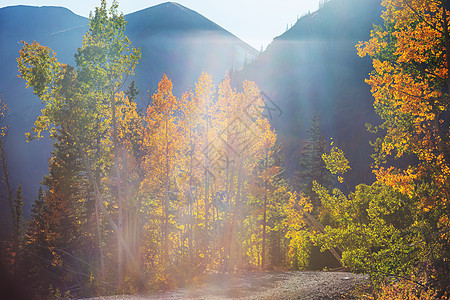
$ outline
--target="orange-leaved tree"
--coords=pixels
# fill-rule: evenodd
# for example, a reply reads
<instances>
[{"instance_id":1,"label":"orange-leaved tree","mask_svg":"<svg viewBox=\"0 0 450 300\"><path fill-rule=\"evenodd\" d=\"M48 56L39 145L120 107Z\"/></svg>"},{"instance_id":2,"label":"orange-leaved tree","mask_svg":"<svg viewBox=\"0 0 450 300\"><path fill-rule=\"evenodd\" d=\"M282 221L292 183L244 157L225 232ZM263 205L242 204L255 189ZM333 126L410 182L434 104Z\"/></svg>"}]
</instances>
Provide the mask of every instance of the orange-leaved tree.
<instances>
[{"instance_id":1,"label":"orange-leaved tree","mask_svg":"<svg viewBox=\"0 0 450 300\"><path fill-rule=\"evenodd\" d=\"M170 246L171 241L170 237L172 228L174 223L173 206L177 201L176 184L176 170L180 162L179 150L181 141L182 132L177 116L179 101L172 93L172 82L165 74L158 85L158 90L152 97L153 103L147 108L147 112L145 118L146 127L142 141L142 146L145 150L143 165L145 172L144 179L142 187L150 197L149 201L157 201L153 203L157 210L151 213L157 212L156 216L160 221L160 253L158 261L161 263L162 270L166 270L169 264Z\"/></svg>"},{"instance_id":2,"label":"orange-leaved tree","mask_svg":"<svg viewBox=\"0 0 450 300\"><path fill-rule=\"evenodd\" d=\"M384 133L383 138L378 138L374 144L376 150L374 171L379 181L416 200L420 211L417 221L417 227L423 241L425 259L438 269L448 270L450 254L450 161L449 110L450 78L449 74L450 52L450 37L449 30L450 16L449 3L445 0L384 0L385 9L382 15L386 25L375 27L368 42L361 42L357 45L359 56L369 55L373 60L374 70L367 81L375 99L374 107L383 120L383 124L370 129ZM389 157L406 158L413 163L406 167L387 167L383 165ZM448 289L449 285L448 275L440 277L441 289Z\"/></svg>"}]
</instances>

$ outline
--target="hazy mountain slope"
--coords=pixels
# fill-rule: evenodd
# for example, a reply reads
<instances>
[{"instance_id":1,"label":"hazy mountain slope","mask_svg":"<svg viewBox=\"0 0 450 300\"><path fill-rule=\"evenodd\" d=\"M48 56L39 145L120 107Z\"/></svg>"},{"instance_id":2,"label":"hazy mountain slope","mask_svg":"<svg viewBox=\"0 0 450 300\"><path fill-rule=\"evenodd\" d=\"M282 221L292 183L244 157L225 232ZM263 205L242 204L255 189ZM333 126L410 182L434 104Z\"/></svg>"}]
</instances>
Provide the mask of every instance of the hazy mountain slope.
<instances>
[{"instance_id":1,"label":"hazy mountain slope","mask_svg":"<svg viewBox=\"0 0 450 300\"><path fill-rule=\"evenodd\" d=\"M240 68L243 64L247 52L248 57L256 56L258 52L248 45L240 40L230 33L201 15L177 3L168 2L127 15L127 34L136 47L141 47L142 53L142 58L136 69L136 76L137 82L144 92L147 88L151 92L157 88L157 82L161 79L163 71L173 81L175 90L179 94L184 91L197 80L203 70L211 74L217 83L224 77L225 73L233 67Z\"/></svg>"},{"instance_id":2,"label":"hazy mountain slope","mask_svg":"<svg viewBox=\"0 0 450 300\"><path fill-rule=\"evenodd\" d=\"M369 135L366 130L365 123L379 121L373 109L370 88L364 81L371 69L370 59L362 59L357 56L355 45L359 40L368 40L374 23L380 23L381 6L379 0L330 0L318 11L300 18L291 29L275 39L259 59L234 76L234 81L238 82L244 78L254 80L258 85L281 109L283 113L280 118L275 114L272 121L276 128L286 154L286 163L289 175L293 174L298 163L300 148L313 114L318 114L322 131L327 140L332 136L336 142L346 153L352 167L352 184L372 179L368 165L372 162L369 156L372 150L369 144Z\"/></svg>"},{"instance_id":3,"label":"hazy mountain slope","mask_svg":"<svg viewBox=\"0 0 450 300\"><path fill-rule=\"evenodd\" d=\"M40 100L25 88L25 81L17 77L17 64L16 59L21 48L19 41L24 40L30 43L35 40L57 52L58 59L65 63L74 64L73 55L82 42L82 37L88 28L88 19L76 15L64 8L50 7L13 6L0 9L0 96L8 105L11 111L8 120L10 127L7 143L9 169L14 186L22 182L28 209L36 195L42 176L48 172L48 161L52 143L46 139L26 143L25 134L32 126L42 107ZM233 67L238 67L243 64L246 53L248 57L256 55L256 51L233 35L199 14L176 3L168 2L124 16L128 22L126 32L135 47L142 47L142 58L135 72L135 79L141 91L142 102L146 103L164 73L172 78L176 92L180 93L197 80L203 70L210 72L217 82Z\"/></svg>"}]
</instances>

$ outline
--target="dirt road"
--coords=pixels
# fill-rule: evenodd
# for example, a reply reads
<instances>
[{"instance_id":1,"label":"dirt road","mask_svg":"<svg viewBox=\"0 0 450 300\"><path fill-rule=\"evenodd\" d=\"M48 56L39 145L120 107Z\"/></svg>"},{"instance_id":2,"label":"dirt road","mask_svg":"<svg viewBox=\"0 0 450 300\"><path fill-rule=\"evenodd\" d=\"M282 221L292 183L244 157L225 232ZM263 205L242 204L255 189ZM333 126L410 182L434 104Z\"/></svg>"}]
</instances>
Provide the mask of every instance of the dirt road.
<instances>
[{"instance_id":1,"label":"dirt road","mask_svg":"<svg viewBox=\"0 0 450 300\"><path fill-rule=\"evenodd\" d=\"M343 272L257 272L228 276L230 275L220 274L211 275L210 280L201 287L178 289L174 291L155 293L138 296L113 296L94 299L126 299L130 300L135 299L253 299L335 299L349 290L356 284L361 283L367 280L367 276Z\"/></svg>"}]
</instances>

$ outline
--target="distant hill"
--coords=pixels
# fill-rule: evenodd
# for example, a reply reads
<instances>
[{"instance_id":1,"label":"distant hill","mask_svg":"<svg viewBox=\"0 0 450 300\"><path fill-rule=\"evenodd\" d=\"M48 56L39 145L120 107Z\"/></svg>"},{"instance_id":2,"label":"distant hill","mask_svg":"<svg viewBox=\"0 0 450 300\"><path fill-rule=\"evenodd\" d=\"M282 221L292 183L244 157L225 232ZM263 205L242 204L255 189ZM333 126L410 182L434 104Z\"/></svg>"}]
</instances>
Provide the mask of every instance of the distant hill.
<instances>
[{"instance_id":1,"label":"distant hill","mask_svg":"<svg viewBox=\"0 0 450 300\"><path fill-rule=\"evenodd\" d=\"M245 78L256 82L259 86L282 111L281 117L274 113L272 120L284 149L288 174L292 176L298 164L299 152L304 140L306 131L314 114L318 114L322 132L327 139L333 137L336 144L344 150L354 170L350 172L352 184L371 181L373 179L369 167L372 161L369 155L373 152L368 140L375 138L366 131L365 123L376 123L380 121L373 108L373 99L370 93L370 87L364 82L372 68L370 59L357 56L355 45L358 41L368 40L374 23L381 23L381 0L332 0L325 3L322 8L299 19L295 25L282 35L274 39L267 49L256 61L249 65L241 72L235 74L233 80L238 82Z\"/></svg>"},{"instance_id":2,"label":"distant hill","mask_svg":"<svg viewBox=\"0 0 450 300\"><path fill-rule=\"evenodd\" d=\"M57 52L58 60L74 65L73 55L82 42L82 37L88 29L89 19L76 15L67 9L58 7L13 6L0 9L0 97L8 104L10 111L8 122L10 126L7 141L8 165L14 186L22 182L27 208L29 208L38 190L39 184L44 174L48 174L48 160L51 149L51 142L46 139L26 143L25 134L32 126L42 107L40 102L31 90L25 89L25 81L17 77L17 64L16 59L21 48L20 40L30 43L35 40ZM179 94L195 82L203 70L212 74L217 82L232 68L242 68L246 56L250 58L257 55L257 51L221 27L196 12L176 3L168 2L124 16L127 21L126 33L135 47L142 47L142 57L135 71L135 80L141 91L142 102L147 102L165 72L173 81L175 90Z\"/></svg>"},{"instance_id":3,"label":"distant hill","mask_svg":"<svg viewBox=\"0 0 450 300\"><path fill-rule=\"evenodd\" d=\"M168 2L126 15L127 25L126 34L133 41L133 45L141 47L142 57L136 69L136 77L138 85L144 92L147 87L151 91L155 90L163 72L174 82L174 88L178 95L183 92L198 79L203 70L211 74L216 82L220 81L231 68L241 69L247 56L248 59L258 56L258 52L229 32L196 12L176 3Z\"/></svg>"}]
</instances>

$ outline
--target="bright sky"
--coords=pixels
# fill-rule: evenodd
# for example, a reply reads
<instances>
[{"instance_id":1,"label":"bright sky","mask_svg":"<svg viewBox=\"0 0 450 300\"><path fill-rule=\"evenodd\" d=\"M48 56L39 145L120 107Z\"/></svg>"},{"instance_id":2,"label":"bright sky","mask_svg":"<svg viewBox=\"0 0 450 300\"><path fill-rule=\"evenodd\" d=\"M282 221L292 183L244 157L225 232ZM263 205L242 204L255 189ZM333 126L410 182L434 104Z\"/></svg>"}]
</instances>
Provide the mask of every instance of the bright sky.
<instances>
[{"instance_id":1,"label":"bright sky","mask_svg":"<svg viewBox=\"0 0 450 300\"><path fill-rule=\"evenodd\" d=\"M297 18L311 11L312 12L318 9L319 4L319 0L179 0L174 1L194 10L226 29L254 47L256 50L260 50L262 44L265 47L271 42L273 38L281 34L285 31L287 25L291 26L296 23ZM16 5L53 6L62 6L67 8L79 15L88 17L90 11L100 4L100 0L0 0L0 7ZM119 0L119 10L126 14L168 1L152 0ZM110 4L112 0L106 2Z\"/></svg>"}]
</instances>

